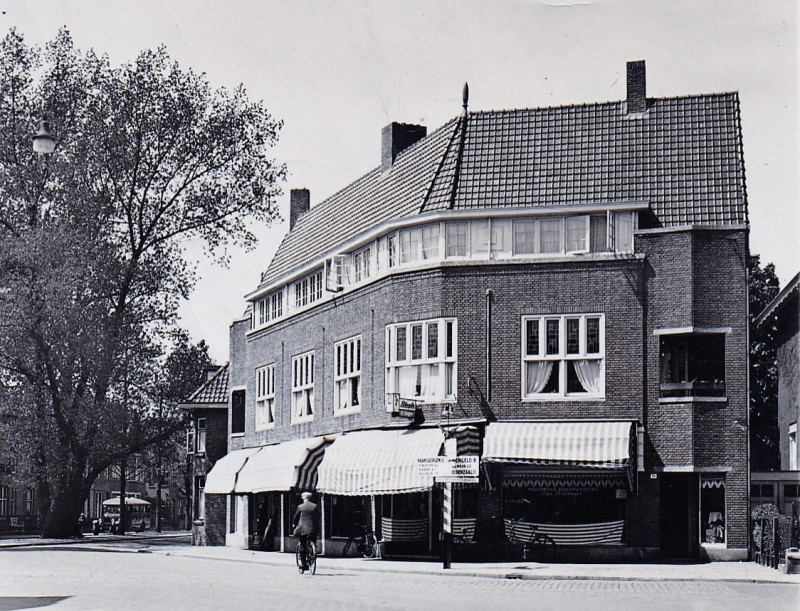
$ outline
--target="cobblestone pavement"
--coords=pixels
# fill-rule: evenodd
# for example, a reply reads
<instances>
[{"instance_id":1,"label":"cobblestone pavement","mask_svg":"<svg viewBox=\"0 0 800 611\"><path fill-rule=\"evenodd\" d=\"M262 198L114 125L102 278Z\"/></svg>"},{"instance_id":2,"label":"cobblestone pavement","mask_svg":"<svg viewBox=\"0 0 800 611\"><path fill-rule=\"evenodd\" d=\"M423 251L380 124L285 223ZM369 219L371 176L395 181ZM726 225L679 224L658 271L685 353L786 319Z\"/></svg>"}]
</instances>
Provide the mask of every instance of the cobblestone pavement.
<instances>
[{"instance_id":1,"label":"cobblestone pavement","mask_svg":"<svg viewBox=\"0 0 800 611\"><path fill-rule=\"evenodd\" d=\"M485 576L376 570L369 568L375 563L336 561L322 557L316 576L299 575L289 554L264 556L275 563L182 555L184 548L116 547L116 554L76 545L57 548L29 548L0 550L0 611L52 606L60 610L79 609L215 609L346 609L350 611L361 609L429 609L459 611L506 609L583 609L603 611L646 608L650 611L732 608L750 610L799 608L800 587L794 584L717 581L540 578L534 579L490 579ZM390 567L390 563L375 566Z\"/></svg>"}]
</instances>

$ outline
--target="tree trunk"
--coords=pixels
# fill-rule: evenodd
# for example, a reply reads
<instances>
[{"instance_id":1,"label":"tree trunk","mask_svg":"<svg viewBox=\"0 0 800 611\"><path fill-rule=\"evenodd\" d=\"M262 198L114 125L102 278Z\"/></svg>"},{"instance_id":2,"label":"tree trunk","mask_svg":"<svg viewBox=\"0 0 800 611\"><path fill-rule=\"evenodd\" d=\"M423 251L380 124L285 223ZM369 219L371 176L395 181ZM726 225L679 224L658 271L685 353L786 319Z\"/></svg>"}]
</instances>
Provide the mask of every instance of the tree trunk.
<instances>
[{"instance_id":1,"label":"tree trunk","mask_svg":"<svg viewBox=\"0 0 800 611\"><path fill-rule=\"evenodd\" d=\"M56 492L50 501L49 506L42 529L42 538L69 538L77 535L78 520L83 508L83 500L80 485L72 486L68 485Z\"/></svg>"}]
</instances>

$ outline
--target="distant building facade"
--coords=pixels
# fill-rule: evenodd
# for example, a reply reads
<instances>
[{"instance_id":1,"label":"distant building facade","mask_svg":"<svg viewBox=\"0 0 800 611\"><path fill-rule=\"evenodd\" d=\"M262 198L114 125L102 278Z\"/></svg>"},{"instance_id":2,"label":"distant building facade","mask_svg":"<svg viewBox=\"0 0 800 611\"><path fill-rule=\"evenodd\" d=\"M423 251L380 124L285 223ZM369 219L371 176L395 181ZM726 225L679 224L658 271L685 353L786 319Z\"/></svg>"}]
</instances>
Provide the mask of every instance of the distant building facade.
<instances>
[{"instance_id":1,"label":"distant building facade","mask_svg":"<svg viewBox=\"0 0 800 611\"><path fill-rule=\"evenodd\" d=\"M778 403L777 407L780 462L781 471L777 473L752 473L751 504L774 503L785 515L800 514L800 454L797 441L797 425L800 410L800 274L796 274L759 316L755 321L758 326L776 323L777 331Z\"/></svg>"},{"instance_id":2,"label":"distant building facade","mask_svg":"<svg viewBox=\"0 0 800 611\"><path fill-rule=\"evenodd\" d=\"M388 554L439 555L444 522L482 557L517 557L523 532L533 525L553 538L563 559L671 557L746 559L748 542L747 412L747 212L739 102L735 93L651 99L646 96L644 61L628 64L628 98L615 102L513 111L468 112L465 94L464 113L428 135L425 127L393 123L383 130L381 165L312 208L308 190L292 190L289 231L249 299L248 312L231 326L228 402L229 454L217 463L206 480L206 523L224 528L226 544L244 547L265 540L271 549L292 550L291 521L300 490L312 489L321 508L321 552L342 553L359 527L374 530ZM451 489L418 466L419 459L474 457L479 467Z\"/></svg>"}]
</instances>

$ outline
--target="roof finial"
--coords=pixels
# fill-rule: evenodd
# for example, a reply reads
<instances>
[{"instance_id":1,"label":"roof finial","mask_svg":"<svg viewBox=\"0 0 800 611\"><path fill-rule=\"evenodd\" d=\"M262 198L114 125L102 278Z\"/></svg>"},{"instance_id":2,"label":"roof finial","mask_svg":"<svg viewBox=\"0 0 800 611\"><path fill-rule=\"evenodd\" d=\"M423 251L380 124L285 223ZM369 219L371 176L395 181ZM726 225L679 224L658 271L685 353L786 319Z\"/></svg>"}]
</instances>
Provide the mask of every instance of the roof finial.
<instances>
[{"instance_id":1,"label":"roof finial","mask_svg":"<svg viewBox=\"0 0 800 611\"><path fill-rule=\"evenodd\" d=\"M466 81L463 88L462 97L462 104L465 115L467 112L469 97L469 87Z\"/></svg>"}]
</instances>

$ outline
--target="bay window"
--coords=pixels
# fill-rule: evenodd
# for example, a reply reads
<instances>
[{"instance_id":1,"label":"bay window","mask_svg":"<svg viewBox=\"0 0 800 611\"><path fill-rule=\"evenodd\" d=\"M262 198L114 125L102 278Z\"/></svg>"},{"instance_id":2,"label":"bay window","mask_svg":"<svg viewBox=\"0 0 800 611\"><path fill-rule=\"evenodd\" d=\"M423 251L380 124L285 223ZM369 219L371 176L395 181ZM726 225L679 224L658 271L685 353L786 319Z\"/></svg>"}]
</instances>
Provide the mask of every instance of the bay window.
<instances>
[{"instance_id":1,"label":"bay window","mask_svg":"<svg viewBox=\"0 0 800 611\"><path fill-rule=\"evenodd\" d=\"M387 394L397 394L401 400L405 399L432 402L455 400L455 392L457 341L456 319L432 319L391 325L386 328L386 377L385 384Z\"/></svg>"},{"instance_id":2,"label":"bay window","mask_svg":"<svg viewBox=\"0 0 800 611\"><path fill-rule=\"evenodd\" d=\"M662 398L705 397L724 397L726 393L725 388L725 336L721 333L684 333L660 335L660 390Z\"/></svg>"},{"instance_id":3,"label":"bay window","mask_svg":"<svg viewBox=\"0 0 800 611\"><path fill-rule=\"evenodd\" d=\"M569 397L600 398L604 396L604 316L600 314L528 316L522 318L522 394L524 399L547 399Z\"/></svg>"}]
</instances>

